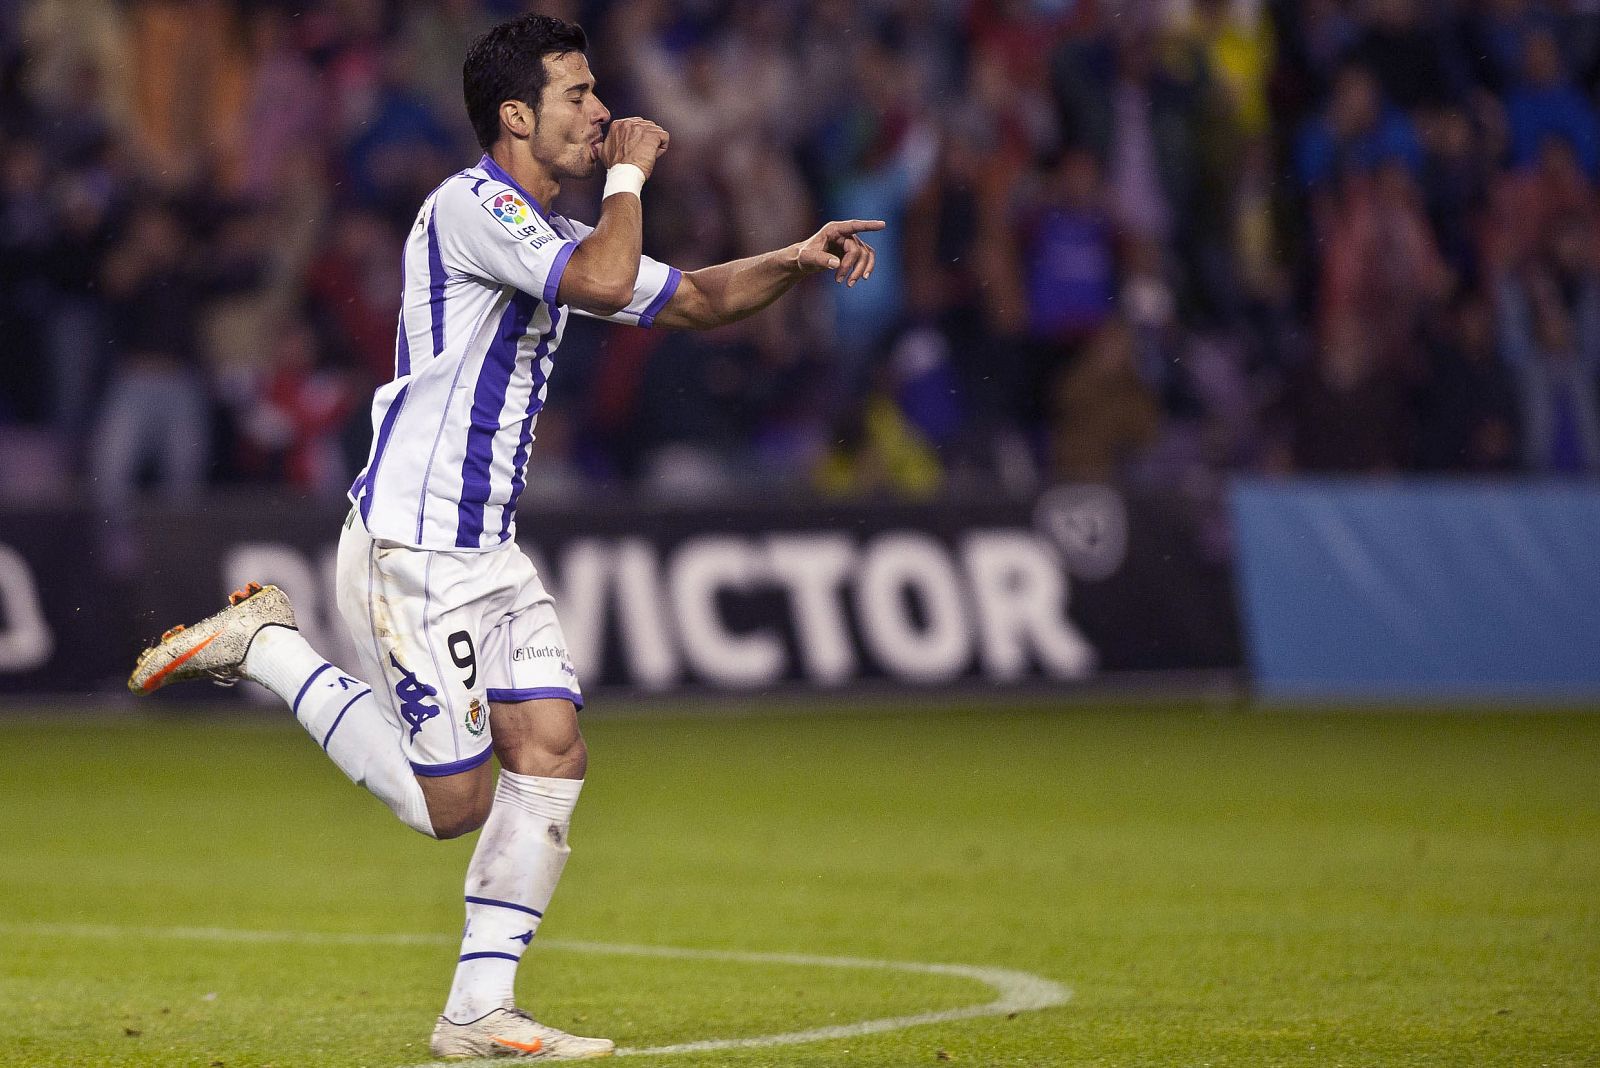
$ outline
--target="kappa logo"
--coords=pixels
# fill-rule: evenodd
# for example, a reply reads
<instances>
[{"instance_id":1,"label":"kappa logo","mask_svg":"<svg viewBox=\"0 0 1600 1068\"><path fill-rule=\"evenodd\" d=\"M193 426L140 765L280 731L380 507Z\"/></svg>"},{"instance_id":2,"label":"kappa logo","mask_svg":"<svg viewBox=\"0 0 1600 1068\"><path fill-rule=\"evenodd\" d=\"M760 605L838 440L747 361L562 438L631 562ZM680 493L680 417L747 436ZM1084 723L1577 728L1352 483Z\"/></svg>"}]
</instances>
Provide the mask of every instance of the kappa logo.
<instances>
[{"instance_id":1,"label":"kappa logo","mask_svg":"<svg viewBox=\"0 0 1600 1068\"><path fill-rule=\"evenodd\" d=\"M391 652L390 661L401 674L401 679L395 686L395 692L400 701L400 714L411 727L410 738L414 739L427 721L439 715L440 709L435 705L426 704L426 699L438 696L436 689L420 681L414 673L405 668Z\"/></svg>"},{"instance_id":2,"label":"kappa logo","mask_svg":"<svg viewBox=\"0 0 1600 1068\"><path fill-rule=\"evenodd\" d=\"M469 733L475 737L482 735L487 726L488 718L479 699L475 697L469 703L464 718L464 724Z\"/></svg>"},{"instance_id":3,"label":"kappa logo","mask_svg":"<svg viewBox=\"0 0 1600 1068\"><path fill-rule=\"evenodd\" d=\"M504 190L481 200L482 206L517 239L526 241L535 249L557 238L524 198L514 191Z\"/></svg>"}]
</instances>

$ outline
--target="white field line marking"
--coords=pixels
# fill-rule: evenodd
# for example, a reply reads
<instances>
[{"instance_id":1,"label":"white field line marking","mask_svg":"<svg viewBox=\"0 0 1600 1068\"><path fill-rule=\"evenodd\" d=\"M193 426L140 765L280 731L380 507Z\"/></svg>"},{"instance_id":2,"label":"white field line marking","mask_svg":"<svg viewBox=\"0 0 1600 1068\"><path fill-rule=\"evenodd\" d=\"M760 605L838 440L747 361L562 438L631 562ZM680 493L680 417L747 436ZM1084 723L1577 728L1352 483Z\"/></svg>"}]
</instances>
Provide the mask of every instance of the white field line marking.
<instances>
[{"instance_id":1,"label":"white field line marking","mask_svg":"<svg viewBox=\"0 0 1600 1068\"><path fill-rule=\"evenodd\" d=\"M661 1046L617 1049L617 1056L658 1055L772 1047L884 1033L924 1025L1039 1010L1064 1004L1073 996L1066 986L1041 977L1010 969L953 964L906 962L851 957L713 950L660 946L617 944L577 940L541 939L539 944L548 949L595 954L816 967L870 969L962 977L987 985L998 996L990 1002L958 1008L746 1038L712 1039ZM197 927L126 927L109 925L0 923L0 931L91 938L122 937L261 944L363 945L415 946L455 944L456 939L443 935L274 931ZM432 1063L414 1068L434 1068Z\"/></svg>"},{"instance_id":2,"label":"white field line marking","mask_svg":"<svg viewBox=\"0 0 1600 1068\"><path fill-rule=\"evenodd\" d=\"M685 1053L789 1045L888 1032L922 1025L1043 1009L1063 1004L1071 998L1071 991L1063 985L1030 974L1009 969L952 964L902 962L838 956L706 950L562 940L546 943L579 952L799 966L889 970L921 974L948 975L971 979L989 986L997 995L995 1000L980 1005L747 1038L715 1039L653 1047L617 1049L617 1056Z\"/></svg>"}]
</instances>

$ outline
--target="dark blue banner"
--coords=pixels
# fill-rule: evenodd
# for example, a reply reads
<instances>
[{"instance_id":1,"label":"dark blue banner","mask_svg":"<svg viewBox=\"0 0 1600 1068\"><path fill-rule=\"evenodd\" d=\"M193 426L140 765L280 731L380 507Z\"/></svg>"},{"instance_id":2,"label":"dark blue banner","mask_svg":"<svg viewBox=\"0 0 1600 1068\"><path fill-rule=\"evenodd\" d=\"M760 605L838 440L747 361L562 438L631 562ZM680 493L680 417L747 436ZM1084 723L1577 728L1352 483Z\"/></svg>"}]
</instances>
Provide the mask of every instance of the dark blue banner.
<instances>
[{"instance_id":1,"label":"dark blue banner","mask_svg":"<svg viewBox=\"0 0 1600 1068\"><path fill-rule=\"evenodd\" d=\"M1105 485L1057 486L1029 499L934 503L747 502L712 509L648 508L599 501L584 509L528 509L518 530L557 603L567 642L590 695L612 688L637 691L716 690L759 692L772 687L842 688L861 683L933 687L948 684L1068 684L1115 672L1234 670L1239 658L1229 568L1182 499L1134 496ZM211 614L245 581L276 582L294 598L299 626L323 654L344 665L354 660L335 607L333 561L346 504L240 495L181 510L153 505L136 516L113 553L96 516L70 511L0 517L0 693L56 691L120 693L136 652L169 626ZM214 692L190 687L190 698Z\"/></svg>"}]
</instances>

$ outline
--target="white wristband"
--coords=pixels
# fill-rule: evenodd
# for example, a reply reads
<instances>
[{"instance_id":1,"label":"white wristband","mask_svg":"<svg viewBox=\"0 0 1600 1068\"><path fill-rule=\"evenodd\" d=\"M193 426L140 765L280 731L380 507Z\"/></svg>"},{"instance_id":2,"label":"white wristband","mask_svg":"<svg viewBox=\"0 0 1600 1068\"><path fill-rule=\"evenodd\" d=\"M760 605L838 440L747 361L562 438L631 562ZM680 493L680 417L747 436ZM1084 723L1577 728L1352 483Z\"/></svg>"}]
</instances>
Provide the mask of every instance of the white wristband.
<instances>
[{"instance_id":1,"label":"white wristband","mask_svg":"<svg viewBox=\"0 0 1600 1068\"><path fill-rule=\"evenodd\" d=\"M620 163L608 169L602 200L619 193L630 193L636 197L640 197L646 178L643 170L634 164Z\"/></svg>"}]
</instances>

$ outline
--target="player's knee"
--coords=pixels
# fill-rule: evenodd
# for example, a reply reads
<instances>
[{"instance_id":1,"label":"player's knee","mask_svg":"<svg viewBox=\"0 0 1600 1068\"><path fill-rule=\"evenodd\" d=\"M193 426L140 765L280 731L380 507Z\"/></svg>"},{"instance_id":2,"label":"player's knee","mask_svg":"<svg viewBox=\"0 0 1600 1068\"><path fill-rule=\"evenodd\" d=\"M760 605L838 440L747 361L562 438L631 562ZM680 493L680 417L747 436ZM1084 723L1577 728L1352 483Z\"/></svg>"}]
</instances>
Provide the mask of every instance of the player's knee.
<instances>
[{"instance_id":1,"label":"player's knee","mask_svg":"<svg viewBox=\"0 0 1600 1068\"><path fill-rule=\"evenodd\" d=\"M552 777L581 779L586 775L587 763L587 746L581 734L577 734L569 745L560 754L551 754L558 769L551 773Z\"/></svg>"},{"instance_id":2,"label":"player's knee","mask_svg":"<svg viewBox=\"0 0 1600 1068\"><path fill-rule=\"evenodd\" d=\"M482 824L481 820L473 821L465 819L458 819L453 822L447 819L442 820L436 819L433 826L435 838L439 840L449 840L461 837L480 828Z\"/></svg>"},{"instance_id":3,"label":"player's knee","mask_svg":"<svg viewBox=\"0 0 1600 1068\"><path fill-rule=\"evenodd\" d=\"M454 839L481 828L487 818L490 807L488 803L472 803L440 806L444 811L435 811L430 807L430 819L435 837L441 840Z\"/></svg>"},{"instance_id":4,"label":"player's knee","mask_svg":"<svg viewBox=\"0 0 1600 1068\"><path fill-rule=\"evenodd\" d=\"M560 699L545 699L516 703L494 705L494 745L502 767L517 774L558 778L582 778L586 771L587 751L578 722L577 710L573 702Z\"/></svg>"},{"instance_id":5,"label":"player's knee","mask_svg":"<svg viewBox=\"0 0 1600 1068\"><path fill-rule=\"evenodd\" d=\"M454 776L435 778L417 777L423 792L433 836L439 839L457 838L481 827L487 818L493 799L493 774L486 764L471 771Z\"/></svg>"},{"instance_id":6,"label":"player's knee","mask_svg":"<svg viewBox=\"0 0 1600 1068\"><path fill-rule=\"evenodd\" d=\"M581 734L574 733L572 738L539 746L534 754L532 763L535 770L529 773L552 778L567 778L580 779L585 776L587 765L587 748Z\"/></svg>"},{"instance_id":7,"label":"player's knee","mask_svg":"<svg viewBox=\"0 0 1600 1068\"><path fill-rule=\"evenodd\" d=\"M587 766L587 747L580 733L575 731L569 736L528 739L508 744L500 750L502 765L519 774L556 778L584 778Z\"/></svg>"}]
</instances>

